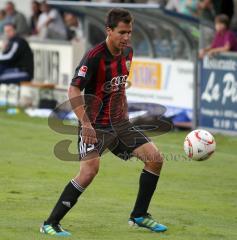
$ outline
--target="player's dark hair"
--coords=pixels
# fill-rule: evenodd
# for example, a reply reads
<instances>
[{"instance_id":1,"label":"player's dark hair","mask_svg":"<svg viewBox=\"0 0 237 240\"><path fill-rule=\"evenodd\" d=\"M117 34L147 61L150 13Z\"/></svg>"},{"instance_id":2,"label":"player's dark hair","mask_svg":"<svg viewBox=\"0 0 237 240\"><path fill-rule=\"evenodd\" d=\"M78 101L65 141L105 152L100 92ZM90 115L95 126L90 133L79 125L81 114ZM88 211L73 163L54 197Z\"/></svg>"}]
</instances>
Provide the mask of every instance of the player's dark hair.
<instances>
[{"instance_id":1,"label":"player's dark hair","mask_svg":"<svg viewBox=\"0 0 237 240\"><path fill-rule=\"evenodd\" d=\"M131 14L128 10L120 8L112 8L108 13L106 19L106 24L105 22L106 27L113 29L116 27L117 27L118 23L121 22L128 24L132 22L133 22L133 18Z\"/></svg>"},{"instance_id":2,"label":"player's dark hair","mask_svg":"<svg viewBox=\"0 0 237 240\"><path fill-rule=\"evenodd\" d=\"M15 4L11 1L9 1L5 3L8 4L15 8Z\"/></svg>"},{"instance_id":3,"label":"player's dark hair","mask_svg":"<svg viewBox=\"0 0 237 240\"><path fill-rule=\"evenodd\" d=\"M16 30L16 25L14 23L10 22L7 22L4 24L4 28L6 26L10 26Z\"/></svg>"},{"instance_id":4,"label":"player's dark hair","mask_svg":"<svg viewBox=\"0 0 237 240\"><path fill-rule=\"evenodd\" d=\"M36 4L39 8L41 4L38 0L33 0L32 3L32 4Z\"/></svg>"},{"instance_id":5,"label":"player's dark hair","mask_svg":"<svg viewBox=\"0 0 237 240\"><path fill-rule=\"evenodd\" d=\"M217 15L215 18L215 23L221 23L224 24L228 29L230 26L230 20L228 16L224 14L219 14L221 15Z\"/></svg>"}]
</instances>

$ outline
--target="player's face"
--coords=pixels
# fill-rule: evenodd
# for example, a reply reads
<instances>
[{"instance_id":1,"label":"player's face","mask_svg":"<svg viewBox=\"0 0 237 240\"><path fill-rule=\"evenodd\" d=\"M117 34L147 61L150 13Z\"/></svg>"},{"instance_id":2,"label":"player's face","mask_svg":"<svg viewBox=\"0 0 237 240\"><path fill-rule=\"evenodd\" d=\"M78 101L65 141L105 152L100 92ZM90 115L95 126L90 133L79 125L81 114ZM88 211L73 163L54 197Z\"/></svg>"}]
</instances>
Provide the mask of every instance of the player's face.
<instances>
[{"instance_id":1,"label":"player's face","mask_svg":"<svg viewBox=\"0 0 237 240\"><path fill-rule=\"evenodd\" d=\"M4 28L4 33L7 38L7 39L11 39L12 38L16 35L16 31L15 30L12 26L8 25L7 24Z\"/></svg>"},{"instance_id":2,"label":"player's face","mask_svg":"<svg viewBox=\"0 0 237 240\"><path fill-rule=\"evenodd\" d=\"M215 28L217 32L221 32L225 30L226 28L225 24L217 22L215 24Z\"/></svg>"},{"instance_id":3,"label":"player's face","mask_svg":"<svg viewBox=\"0 0 237 240\"><path fill-rule=\"evenodd\" d=\"M128 44L130 42L132 30L132 23L130 23L128 24L123 22L119 22L117 26L113 29L108 28L107 31L108 37L110 42L113 47L114 48L118 50L123 50Z\"/></svg>"}]
</instances>

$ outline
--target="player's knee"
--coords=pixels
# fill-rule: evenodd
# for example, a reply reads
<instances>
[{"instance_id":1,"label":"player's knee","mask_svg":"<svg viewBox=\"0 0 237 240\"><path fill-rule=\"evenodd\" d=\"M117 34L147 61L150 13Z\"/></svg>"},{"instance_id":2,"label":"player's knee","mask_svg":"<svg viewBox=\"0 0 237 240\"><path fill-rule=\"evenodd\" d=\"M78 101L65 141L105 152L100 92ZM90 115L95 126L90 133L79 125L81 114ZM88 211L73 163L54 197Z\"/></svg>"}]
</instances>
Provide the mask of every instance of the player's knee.
<instances>
[{"instance_id":1,"label":"player's knee","mask_svg":"<svg viewBox=\"0 0 237 240\"><path fill-rule=\"evenodd\" d=\"M157 162L157 164L162 166L163 164L164 159L162 154L158 151L157 151L155 155L155 162Z\"/></svg>"},{"instance_id":2,"label":"player's knee","mask_svg":"<svg viewBox=\"0 0 237 240\"><path fill-rule=\"evenodd\" d=\"M154 163L156 165L162 165L163 163L163 157L161 153L157 150L155 151L150 155L150 159L149 159L150 161L148 162Z\"/></svg>"},{"instance_id":3,"label":"player's knee","mask_svg":"<svg viewBox=\"0 0 237 240\"><path fill-rule=\"evenodd\" d=\"M99 160L95 159L97 160L90 161L86 161L81 164L80 169L80 175L82 175L84 179L88 180L92 180L97 174L99 170Z\"/></svg>"},{"instance_id":4,"label":"player's knee","mask_svg":"<svg viewBox=\"0 0 237 240\"><path fill-rule=\"evenodd\" d=\"M145 163L146 167L150 168L157 172L159 172L161 170L163 163L163 158L162 154L158 151L155 151L155 152L151 154L149 158Z\"/></svg>"},{"instance_id":5,"label":"player's knee","mask_svg":"<svg viewBox=\"0 0 237 240\"><path fill-rule=\"evenodd\" d=\"M85 174L86 178L91 179L93 179L97 174L99 170L99 166L95 165L97 166L93 166L91 167L86 169L86 171L84 171L84 176Z\"/></svg>"},{"instance_id":6,"label":"player's knee","mask_svg":"<svg viewBox=\"0 0 237 240\"><path fill-rule=\"evenodd\" d=\"M98 174L99 170L99 165L98 165L92 169L91 173L94 177L95 176Z\"/></svg>"},{"instance_id":7,"label":"player's knee","mask_svg":"<svg viewBox=\"0 0 237 240\"><path fill-rule=\"evenodd\" d=\"M157 168L158 170L159 168L159 172L160 171L163 165L164 160L163 156L160 152L157 151L156 155L155 153L155 161Z\"/></svg>"}]
</instances>

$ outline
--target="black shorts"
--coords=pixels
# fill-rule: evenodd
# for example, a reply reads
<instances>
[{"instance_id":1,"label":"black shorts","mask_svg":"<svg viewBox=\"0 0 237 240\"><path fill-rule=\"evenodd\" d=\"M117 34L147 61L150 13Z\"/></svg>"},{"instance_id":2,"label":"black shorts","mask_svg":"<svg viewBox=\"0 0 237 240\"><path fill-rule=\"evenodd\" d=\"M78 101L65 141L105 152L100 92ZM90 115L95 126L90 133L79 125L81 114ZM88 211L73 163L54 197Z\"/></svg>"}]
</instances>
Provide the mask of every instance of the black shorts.
<instances>
[{"instance_id":1,"label":"black shorts","mask_svg":"<svg viewBox=\"0 0 237 240\"><path fill-rule=\"evenodd\" d=\"M93 151L97 151L100 157L104 151L108 149L114 154L120 158L126 160L133 156L131 155L135 149L140 146L151 141L148 137L144 135L142 131L138 130L134 125L127 120L124 120L117 124L112 127L104 128L95 128L98 142L95 144L85 144L82 140L81 135L81 131L79 131L78 144L79 160L83 159L86 156Z\"/></svg>"}]
</instances>

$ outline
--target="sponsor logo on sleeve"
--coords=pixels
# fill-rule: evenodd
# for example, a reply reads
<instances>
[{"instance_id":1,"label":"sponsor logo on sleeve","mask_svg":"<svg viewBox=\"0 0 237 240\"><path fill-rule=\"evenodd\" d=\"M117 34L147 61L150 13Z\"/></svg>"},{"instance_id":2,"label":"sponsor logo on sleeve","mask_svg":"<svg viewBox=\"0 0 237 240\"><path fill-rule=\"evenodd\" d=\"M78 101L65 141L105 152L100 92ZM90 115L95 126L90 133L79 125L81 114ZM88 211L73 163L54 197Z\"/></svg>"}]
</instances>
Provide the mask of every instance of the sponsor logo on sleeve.
<instances>
[{"instance_id":1,"label":"sponsor logo on sleeve","mask_svg":"<svg viewBox=\"0 0 237 240\"><path fill-rule=\"evenodd\" d=\"M83 77L85 77L88 69L88 67L83 65L84 66L81 66L80 70L79 68L78 76Z\"/></svg>"}]
</instances>

